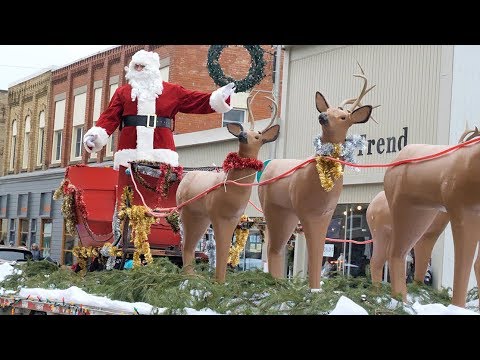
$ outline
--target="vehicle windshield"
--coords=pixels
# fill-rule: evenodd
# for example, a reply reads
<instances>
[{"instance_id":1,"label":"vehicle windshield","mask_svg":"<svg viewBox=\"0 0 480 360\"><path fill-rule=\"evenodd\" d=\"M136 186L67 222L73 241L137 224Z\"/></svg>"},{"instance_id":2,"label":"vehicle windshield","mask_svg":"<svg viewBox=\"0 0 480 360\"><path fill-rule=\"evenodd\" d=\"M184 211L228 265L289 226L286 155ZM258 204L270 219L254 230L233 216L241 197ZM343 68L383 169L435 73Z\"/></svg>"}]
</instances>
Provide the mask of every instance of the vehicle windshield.
<instances>
[{"instance_id":1,"label":"vehicle windshield","mask_svg":"<svg viewBox=\"0 0 480 360\"><path fill-rule=\"evenodd\" d=\"M25 261L27 258L26 254L22 252L9 250L0 250L0 259L8 261Z\"/></svg>"}]
</instances>

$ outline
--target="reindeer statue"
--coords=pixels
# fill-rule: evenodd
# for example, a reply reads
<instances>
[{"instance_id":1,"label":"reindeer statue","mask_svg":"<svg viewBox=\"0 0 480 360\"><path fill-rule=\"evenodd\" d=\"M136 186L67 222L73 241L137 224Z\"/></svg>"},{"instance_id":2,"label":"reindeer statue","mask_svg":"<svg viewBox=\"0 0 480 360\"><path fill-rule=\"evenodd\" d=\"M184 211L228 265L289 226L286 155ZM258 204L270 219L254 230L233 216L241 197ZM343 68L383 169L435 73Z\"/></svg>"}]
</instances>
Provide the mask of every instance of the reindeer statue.
<instances>
[{"instance_id":1,"label":"reindeer statue","mask_svg":"<svg viewBox=\"0 0 480 360\"><path fill-rule=\"evenodd\" d=\"M374 240L373 253L370 262L371 275L373 283L381 283L382 270L387 259L388 249L391 239L392 222L387 200L384 191L380 191L374 198L369 205L366 214L368 224ZM423 282L428 267L428 263L432 253L433 248L439 236L444 230L449 221L448 214L439 210L432 223L414 246L415 262L415 268L414 281ZM460 137L458 144L467 141L480 134L477 128L474 130L466 130ZM480 257L478 257L475 266L480 266Z\"/></svg>"},{"instance_id":2,"label":"reindeer statue","mask_svg":"<svg viewBox=\"0 0 480 360\"><path fill-rule=\"evenodd\" d=\"M387 259L388 249L391 241L392 225L392 221L389 207L384 191L380 191L374 198L368 206L366 214L367 220L373 239L373 253L370 262L371 277L374 284L379 284L382 280L382 270ZM415 261L415 266L414 281L423 283L433 248L439 236L444 230L449 221L448 214L439 211L431 224L424 233L414 247Z\"/></svg>"},{"instance_id":3,"label":"reindeer statue","mask_svg":"<svg viewBox=\"0 0 480 360\"><path fill-rule=\"evenodd\" d=\"M279 134L279 125L272 125L275 119L277 111L277 104L271 99L274 107L273 114L267 127L262 131L254 131L254 120L250 105L252 98L251 94L247 100L247 108L249 112L250 129L245 131L242 125L237 123L231 123L227 125L228 131L239 139L239 148L238 153L229 153L223 164L224 172L191 171L186 174L179 185L176 198L179 205L201 194L220 183L226 184L202 197L189 203L180 209L180 219L183 226L183 266L185 272L191 274L193 270L192 266L196 244L202 236L209 225L213 224L216 243L216 278L218 282L224 282L231 239L237 224L246 207L251 195L251 186L246 185L253 183L256 172L263 168L263 163L256 158L262 145L276 140ZM242 186L226 183L229 179L248 186Z\"/></svg>"},{"instance_id":4,"label":"reindeer statue","mask_svg":"<svg viewBox=\"0 0 480 360\"><path fill-rule=\"evenodd\" d=\"M478 190L480 183L480 144L474 143L427 161L411 162L386 169L384 180L384 188L391 215L392 227L392 238L388 251L392 296L402 295L406 301L405 260L407 254L430 226L440 211L447 213L451 223L454 245L454 279L452 304L465 308L468 281L476 247L480 237L480 223L479 219L480 197ZM399 153L396 160L403 160L431 155L445 150L450 146L442 145L411 144L404 147ZM475 272L478 284L480 278L480 260L475 265ZM480 134L476 131L464 141L472 141Z\"/></svg>"},{"instance_id":5,"label":"reindeer statue","mask_svg":"<svg viewBox=\"0 0 480 360\"><path fill-rule=\"evenodd\" d=\"M258 190L260 202L264 212L269 236L268 247L268 265L269 271L274 277L279 278L283 276L283 251L287 242L299 221L301 222L306 237L308 254L308 271L309 285L311 289L319 289L320 285L321 266L326 233L343 187L343 167L337 162L317 157L317 164L311 162L304 167L300 167L290 176L259 186ZM319 113L319 121L322 128L322 135L314 141L317 147L333 149L333 157L341 158L345 153L345 149L354 150L352 143L354 138L346 139L347 130L354 124L363 123L369 120L373 107L369 105L358 107L363 96L374 87L367 89L367 80L362 70L362 75L354 74L364 80L364 86L358 98L344 100L338 108L329 106L325 98L320 92L316 92L316 107ZM260 182L270 180L300 165L305 160L283 159L277 159L271 161L263 172ZM347 104L353 103L349 111L342 108ZM359 135L355 141L361 141Z\"/></svg>"}]
</instances>

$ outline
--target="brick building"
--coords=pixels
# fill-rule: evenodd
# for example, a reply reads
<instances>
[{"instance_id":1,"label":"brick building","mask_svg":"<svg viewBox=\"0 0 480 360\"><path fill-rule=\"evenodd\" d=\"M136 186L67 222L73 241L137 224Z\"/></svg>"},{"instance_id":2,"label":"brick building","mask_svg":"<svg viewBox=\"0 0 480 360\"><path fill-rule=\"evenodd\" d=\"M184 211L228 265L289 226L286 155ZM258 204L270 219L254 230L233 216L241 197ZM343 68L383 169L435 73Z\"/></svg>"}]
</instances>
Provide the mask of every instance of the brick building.
<instances>
[{"instance_id":1,"label":"brick building","mask_svg":"<svg viewBox=\"0 0 480 360\"><path fill-rule=\"evenodd\" d=\"M6 121L8 116L8 90L0 90L0 158L2 159L4 158L5 138L6 133L5 132ZM3 161L0 161L0 174L4 173L3 172Z\"/></svg>"},{"instance_id":2,"label":"brick building","mask_svg":"<svg viewBox=\"0 0 480 360\"><path fill-rule=\"evenodd\" d=\"M128 65L133 54L142 48L159 53L163 80L181 85L187 89L210 92L218 88L209 75L206 64L209 45L121 45L79 60L13 86L9 91L10 116L7 125L7 145L5 150L3 175L0 179L0 236L17 245L29 245L34 242L39 243L45 254L65 265L73 261L71 251L78 239L66 233L61 208L61 201L52 200L52 192L61 184L66 166L81 163L97 166L111 166L118 137L118 129L110 138L103 150L97 154L89 154L84 151L82 142L83 134L89 129L107 106L114 91L125 83L124 67ZM247 118L245 92L232 95L233 110L227 114L190 115L180 114L176 115L175 133L175 137L207 131L224 130L225 121L241 121ZM220 60L224 73L236 79L241 79L246 76L250 67L250 55L245 48L231 46L223 50ZM254 88L271 92L273 85L272 81L273 47L263 45L266 77ZM270 116L268 101L259 96L252 107L256 120ZM195 142L188 136L179 140L180 146L189 147Z\"/></svg>"}]
</instances>

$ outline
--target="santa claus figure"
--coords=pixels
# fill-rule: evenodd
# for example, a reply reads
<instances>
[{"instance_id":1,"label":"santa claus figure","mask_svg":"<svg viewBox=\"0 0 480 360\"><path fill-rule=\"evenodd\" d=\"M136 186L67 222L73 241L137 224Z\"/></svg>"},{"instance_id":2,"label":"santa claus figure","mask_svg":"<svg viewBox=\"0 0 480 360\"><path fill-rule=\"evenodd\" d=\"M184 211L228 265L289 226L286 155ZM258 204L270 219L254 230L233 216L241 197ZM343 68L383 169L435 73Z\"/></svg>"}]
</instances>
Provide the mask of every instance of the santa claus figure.
<instances>
[{"instance_id":1,"label":"santa claus figure","mask_svg":"<svg viewBox=\"0 0 480 360\"><path fill-rule=\"evenodd\" d=\"M224 113L232 109L230 105L230 97L235 89L233 83L228 84L210 93L188 90L179 85L162 81L160 70L160 61L158 53L141 50L134 54L128 67L125 67L127 84L118 88L111 99L109 106L100 116L95 126L89 129L84 136L84 147L89 152L99 152L106 144L109 137L119 125L121 129L118 144L118 150L114 155L114 169L118 169L120 165L127 167L130 161L144 160L167 163L173 166L178 166L178 154L176 153L172 130L175 123L175 115L179 112L197 114L206 114L215 112Z\"/></svg>"}]
</instances>

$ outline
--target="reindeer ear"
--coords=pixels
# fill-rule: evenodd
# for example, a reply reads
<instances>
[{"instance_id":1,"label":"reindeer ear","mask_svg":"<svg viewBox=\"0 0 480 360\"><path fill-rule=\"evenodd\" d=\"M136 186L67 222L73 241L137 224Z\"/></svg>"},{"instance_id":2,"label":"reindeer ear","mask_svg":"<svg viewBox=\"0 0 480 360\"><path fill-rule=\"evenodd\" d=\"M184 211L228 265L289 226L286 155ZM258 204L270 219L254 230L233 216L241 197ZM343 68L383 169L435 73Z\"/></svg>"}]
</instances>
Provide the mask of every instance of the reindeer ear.
<instances>
[{"instance_id":1,"label":"reindeer ear","mask_svg":"<svg viewBox=\"0 0 480 360\"><path fill-rule=\"evenodd\" d=\"M228 125L227 123L227 128L230 133L236 137L238 137L243 130L243 126L239 123L229 123Z\"/></svg>"},{"instance_id":2,"label":"reindeer ear","mask_svg":"<svg viewBox=\"0 0 480 360\"><path fill-rule=\"evenodd\" d=\"M279 134L280 126L277 124L272 126L266 130L262 132L262 142L263 144L268 143L274 141L278 138Z\"/></svg>"},{"instance_id":3,"label":"reindeer ear","mask_svg":"<svg viewBox=\"0 0 480 360\"><path fill-rule=\"evenodd\" d=\"M356 109L351 115L352 122L355 123L364 123L368 121L370 117L373 108L371 105L367 105Z\"/></svg>"},{"instance_id":4,"label":"reindeer ear","mask_svg":"<svg viewBox=\"0 0 480 360\"><path fill-rule=\"evenodd\" d=\"M319 112L324 112L330 107L327 102L325 98L321 93L317 91L316 94L316 107Z\"/></svg>"}]
</instances>

